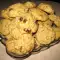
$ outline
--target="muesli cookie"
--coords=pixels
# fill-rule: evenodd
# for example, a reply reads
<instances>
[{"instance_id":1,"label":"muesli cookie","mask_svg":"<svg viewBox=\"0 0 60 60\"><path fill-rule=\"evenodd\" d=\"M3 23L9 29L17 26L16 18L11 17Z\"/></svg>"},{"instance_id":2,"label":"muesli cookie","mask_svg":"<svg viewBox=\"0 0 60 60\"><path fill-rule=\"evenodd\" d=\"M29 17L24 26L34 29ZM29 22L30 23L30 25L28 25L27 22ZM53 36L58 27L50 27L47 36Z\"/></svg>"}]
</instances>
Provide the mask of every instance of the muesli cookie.
<instances>
[{"instance_id":1,"label":"muesli cookie","mask_svg":"<svg viewBox=\"0 0 60 60\"><path fill-rule=\"evenodd\" d=\"M54 14L54 12L53 7L49 4L45 3L41 3L38 5L38 9L39 8L44 11L50 14Z\"/></svg>"},{"instance_id":2,"label":"muesli cookie","mask_svg":"<svg viewBox=\"0 0 60 60\"><path fill-rule=\"evenodd\" d=\"M38 30L35 36L36 38L37 44L38 42L37 46L40 47L41 44L44 45L51 43L53 40L54 42L55 37L55 33L51 27L52 26L50 26L46 24L40 23L39 26Z\"/></svg>"}]
</instances>

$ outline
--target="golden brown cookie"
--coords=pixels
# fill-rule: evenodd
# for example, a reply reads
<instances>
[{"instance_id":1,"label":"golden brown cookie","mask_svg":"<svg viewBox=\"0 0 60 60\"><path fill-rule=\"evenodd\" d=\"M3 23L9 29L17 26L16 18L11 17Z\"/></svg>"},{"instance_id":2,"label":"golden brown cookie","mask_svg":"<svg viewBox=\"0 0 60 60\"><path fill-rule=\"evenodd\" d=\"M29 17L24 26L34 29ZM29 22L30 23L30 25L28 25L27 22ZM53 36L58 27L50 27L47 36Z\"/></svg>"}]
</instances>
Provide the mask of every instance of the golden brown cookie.
<instances>
[{"instance_id":1,"label":"golden brown cookie","mask_svg":"<svg viewBox=\"0 0 60 60\"><path fill-rule=\"evenodd\" d=\"M55 33L51 27L52 26L50 26L46 24L40 23L39 26L38 30L35 36L36 36L37 45L39 48L41 44L46 44L44 45L51 43L53 40L54 42L55 37Z\"/></svg>"},{"instance_id":2,"label":"golden brown cookie","mask_svg":"<svg viewBox=\"0 0 60 60\"><path fill-rule=\"evenodd\" d=\"M9 21L11 20L5 19L4 19L0 21L1 22L0 25L1 23L0 28L1 29L0 32L4 35L8 35L9 33L9 26L11 22Z\"/></svg>"},{"instance_id":3,"label":"golden brown cookie","mask_svg":"<svg viewBox=\"0 0 60 60\"><path fill-rule=\"evenodd\" d=\"M38 9L39 8L44 11L50 14L53 14L54 12L54 11L51 5L50 5L46 3L41 3L38 5Z\"/></svg>"},{"instance_id":4,"label":"golden brown cookie","mask_svg":"<svg viewBox=\"0 0 60 60\"><path fill-rule=\"evenodd\" d=\"M49 15L49 19L54 22L56 26L60 27L60 16L53 15Z\"/></svg>"},{"instance_id":5,"label":"golden brown cookie","mask_svg":"<svg viewBox=\"0 0 60 60\"><path fill-rule=\"evenodd\" d=\"M7 9L3 10L2 9L1 16L5 18L16 17L21 15L26 12L27 12L27 8L21 3L18 3L14 4L8 7Z\"/></svg>"},{"instance_id":6,"label":"golden brown cookie","mask_svg":"<svg viewBox=\"0 0 60 60\"><path fill-rule=\"evenodd\" d=\"M43 11L38 9L39 8L34 8L30 9L29 13L31 13L31 14L36 20L45 21L48 19L48 15Z\"/></svg>"},{"instance_id":7,"label":"golden brown cookie","mask_svg":"<svg viewBox=\"0 0 60 60\"><path fill-rule=\"evenodd\" d=\"M28 8L32 8L36 7L36 4L33 2L28 1L23 4Z\"/></svg>"},{"instance_id":8,"label":"golden brown cookie","mask_svg":"<svg viewBox=\"0 0 60 60\"><path fill-rule=\"evenodd\" d=\"M43 22L43 23L48 25L51 26L52 26L52 24L53 22L49 19Z\"/></svg>"},{"instance_id":9,"label":"golden brown cookie","mask_svg":"<svg viewBox=\"0 0 60 60\"><path fill-rule=\"evenodd\" d=\"M29 33L33 33L37 31L37 23L36 25L35 20L30 13L26 13L25 15L24 13L24 16L18 18L19 22L19 26L25 31Z\"/></svg>"},{"instance_id":10,"label":"golden brown cookie","mask_svg":"<svg viewBox=\"0 0 60 60\"><path fill-rule=\"evenodd\" d=\"M6 41L6 47L8 52L14 53L18 55L23 55L28 54L33 50L34 46L34 38L30 35L32 34L24 34L20 36L20 39L15 39L11 40L11 39Z\"/></svg>"},{"instance_id":11,"label":"golden brown cookie","mask_svg":"<svg viewBox=\"0 0 60 60\"><path fill-rule=\"evenodd\" d=\"M53 27L54 32L55 30L56 38L54 39L58 40L60 37L60 28L56 27Z\"/></svg>"}]
</instances>

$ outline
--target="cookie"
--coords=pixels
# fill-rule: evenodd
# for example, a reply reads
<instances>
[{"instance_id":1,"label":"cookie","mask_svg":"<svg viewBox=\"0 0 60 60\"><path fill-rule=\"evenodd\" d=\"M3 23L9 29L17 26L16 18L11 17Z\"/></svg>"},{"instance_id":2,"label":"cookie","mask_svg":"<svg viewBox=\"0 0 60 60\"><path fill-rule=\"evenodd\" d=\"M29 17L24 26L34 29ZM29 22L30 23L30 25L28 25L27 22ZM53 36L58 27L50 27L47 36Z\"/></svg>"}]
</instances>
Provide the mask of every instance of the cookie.
<instances>
[{"instance_id":1,"label":"cookie","mask_svg":"<svg viewBox=\"0 0 60 60\"><path fill-rule=\"evenodd\" d=\"M51 26L52 26L53 22L49 19L43 22L43 23L48 25Z\"/></svg>"},{"instance_id":2,"label":"cookie","mask_svg":"<svg viewBox=\"0 0 60 60\"><path fill-rule=\"evenodd\" d=\"M38 5L38 9L39 8L44 11L50 14L54 14L54 11L52 6L46 3L41 3Z\"/></svg>"},{"instance_id":3,"label":"cookie","mask_svg":"<svg viewBox=\"0 0 60 60\"><path fill-rule=\"evenodd\" d=\"M1 23L0 28L1 29L0 32L4 35L8 35L9 33L9 26L11 22L9 21L11 20L5 19L4 19L0 21L1 22L0 25Z\"/></svg>"},{"instance_id":4,"label":"cookie","mask_svg":"<svg viewBox=\"0 0 60 60\"><path fill-rule=\"evenodd\" d=\"M25 6L30 9L31 8L37 7L35 6L37 5L33 2L28 1L24 3L24 7Z\"/></svg>"},{"instance_id":5,"label":"cookie","mask_svg":"<svg viewBox=\"0 0 60 60\"><path fill-rule=\"evenodd\" d=\"M6 36L9 35L9 34L14 35L10 32L15 31L17 32L20 31L20 33L25 33L25 31L20 28L19 26L19 21L14 19L14 20L4 19L0 21L0 32L1 34L6 35ZM18 31L15 30L14 29L18 29ZM16 33L14 32L14 33ZM19 28L20 28L20 29Z\"/></svg>"},{"instance_id":6,"label":"cookie","mask_svg":"<svg viewBox=\"0 0 60 60\"><path fill-rule=\"evenodd\" d=\"M53 27L54 32L55 30L56 38L54 39L58 40L60 37L60 28L56 27Z\"/></svg>"},{"instance_id":7,"label":"cookie","mask_svg":"<svg viewBox=\"0 0 60 60\"><path fill-rule=\"evenodd\" d=\"M16 39L22 38L21 37L20 38L21 34L27 34L24 30L16 28L14 29L10 32L10 36Z\"/></svg>"},{"instance_id":8,"label":"cookie","mask_svg":"<svg viewBox=\"0 0 60 60\"><path fill-rule=\"evenodd\" d=\"M5 18L16 17L21 15L26 12L27 12L27 8L21 3L18 3L14 4L8 7L7 9L3 10L2 9L1 16Z\"/></svg>"},{"instance_id":9,"label":"cookie","mask_svg":"<svg viewBox=\"0 0 60 60\"><path fill-rule=\"evenodd\" d=\"M0 32L1 34L1 30L2 26L1 27L2 23L2 20L0 20Z\"/></svg>"},{"instance_id":10,"label":"cookie","mask_svg":"<svg viewBox=\"0 0 60 60\"><path fill-rule=\"evenodd\" d=\"M1 11L1 17L5 18L9 18L8 13L9 12L5 9Z\"/></svg>"},{"instance_id":11,"label":"cookie","mask_svg":"<svg viewBox=\"0 0 60 60\"><path fill-rule=\"evenodd\" d=\"M39 27L37 32L35 36L36 38L37 44L38 42L37 46L40 47L41 44L44 45L51 43L53 40L54 42L55 37L55 33L51 27L49 25L41 23L40 25L39 23Z\"/></svg>"},{"instance_id":12,"label":"cookie","mask_svg":"<svg viewBox=\"0 0 60 60\"><path fill-rule=\"evenodd\" d=\"M49 15L49 19L54 22L54 24L58 27L60 27L60 16L53 15Z\"/></svg>"},{"instance_id":13,"label":"cookie","mask_svg":"<svg viewBox=\"0 0 60 60\"><path fill-rule=\"evenodd\" d=\"M5 36L7 40L14 38L12 35L12 34L9 33L10 34L6 35Z\"/></svg>"},{"instance_id":14,"label":"cookie","mask_svg":"<svg viewBox=\"0 0 60 60\"><path fill-rule=\"evenodd\" d=\"M56 15L52 14L50 16L49 14L49 19L53 21L55 21L57 17Z\"/></svg>"},{"instance_id":15,"label":"cookie","mask_svg":"<svg viewBox=\"0 0 60 60\"><path fill-rule=\"evenodd\" d=\"M48 19L48 15L43 11L38 9L39 8L34 8L30 9L29 13L31 13L31 14L36 20L45 21Z\"/></svg>"},{"instance_id":16,"label":"cookie","mask_svg":"<svg viewBox=\"0 0 60 60\"><path fill-rule=\"evenodd\" d=\"M28 54L33 50L34 46L34 38L29 34L24 34L19 37L21 38L17 40L15 39L11 40L7 40L6 43L6 45L7 51L18 55L23 55Z\"/></svg>"},{"instance_id":17,"label":"cookie","mask_svg":"<svg viewBox=\"0 0 60 60\"><path fill-rule=\"evenodd\" d=\"M20 21L19 24L19 25L21 28L22 29L25 31L29 33L33 33L37 31L37 27L38 27L35 21L35 20L30 13L25 13L27 14L23 14L25 15L17 19Z\"/></svg>"},{"instance_id":18,"label":"cookie","mask_svg":"<svg viewBox=\"0 0 60 60\"><path fill-rule=\"evenodd\" d=\"M38 26L40 24L45 24L50 26L51 27L53 23L50 19L46 19L48 20L41 22L43 21L37 21Z\"/></svg>"}]
</instances>

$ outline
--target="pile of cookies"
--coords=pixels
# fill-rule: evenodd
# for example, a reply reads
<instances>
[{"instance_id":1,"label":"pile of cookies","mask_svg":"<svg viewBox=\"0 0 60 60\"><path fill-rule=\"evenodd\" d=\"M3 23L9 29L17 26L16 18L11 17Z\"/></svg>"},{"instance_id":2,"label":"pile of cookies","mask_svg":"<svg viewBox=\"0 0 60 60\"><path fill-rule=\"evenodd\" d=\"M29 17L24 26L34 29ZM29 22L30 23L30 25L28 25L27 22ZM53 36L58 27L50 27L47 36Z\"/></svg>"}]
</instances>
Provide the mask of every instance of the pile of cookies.
<instances>
[{"instance_id":1,"label":"pile of cookies","mask_svg":"<svg viewBox=\"0 0 60 60\"><path fill-rule=\"evenodd\" d=\"M7 38L6 43L6 48L8 52L19 55L26 55L35 50L39 49L42 45L46 45L49 44L55 40L58 40L60 37L60 17L55 15L54 12L54 11L51 5L45 3L41 3L38 5L37 5L33 2L28 2L30 1L23 3L17 3L12 5L5 9L1 11L1 17L2 17L4 18L0 20L0 34L2 34Z\"/></svg>"}]
</instances>

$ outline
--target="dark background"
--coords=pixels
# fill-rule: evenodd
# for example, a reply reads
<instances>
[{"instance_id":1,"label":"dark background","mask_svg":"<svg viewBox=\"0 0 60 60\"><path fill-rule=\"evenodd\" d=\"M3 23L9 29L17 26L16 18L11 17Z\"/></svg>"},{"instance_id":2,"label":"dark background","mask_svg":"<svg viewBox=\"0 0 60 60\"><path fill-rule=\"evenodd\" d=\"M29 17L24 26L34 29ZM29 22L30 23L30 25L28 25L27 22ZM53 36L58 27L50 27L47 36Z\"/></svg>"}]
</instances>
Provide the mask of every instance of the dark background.
<instances>
[{"instance_id":1,"label":"dark background","mask_svg":"<svg viewBox=\"0 0 60 60\"><path fill-rule=\"evenodd\" d=\"M14 3L21 2L32 1L52 1L60 3L60 1L58 0L0 0L0 10L7 7L12 4Z\"/></svg>"},{"instance_id":2,"label":"dark background","mask_svg":"<svg viewBox=\"0 0 60 60\"><path fill-rule=\"evenodd\" d=\"M0 0L0 3L4 2L8 2L19 1L28 1L26 0ZM30 1L51 1L60 2L60 0L27 0Z\"/></svg>"}]
</instances>

